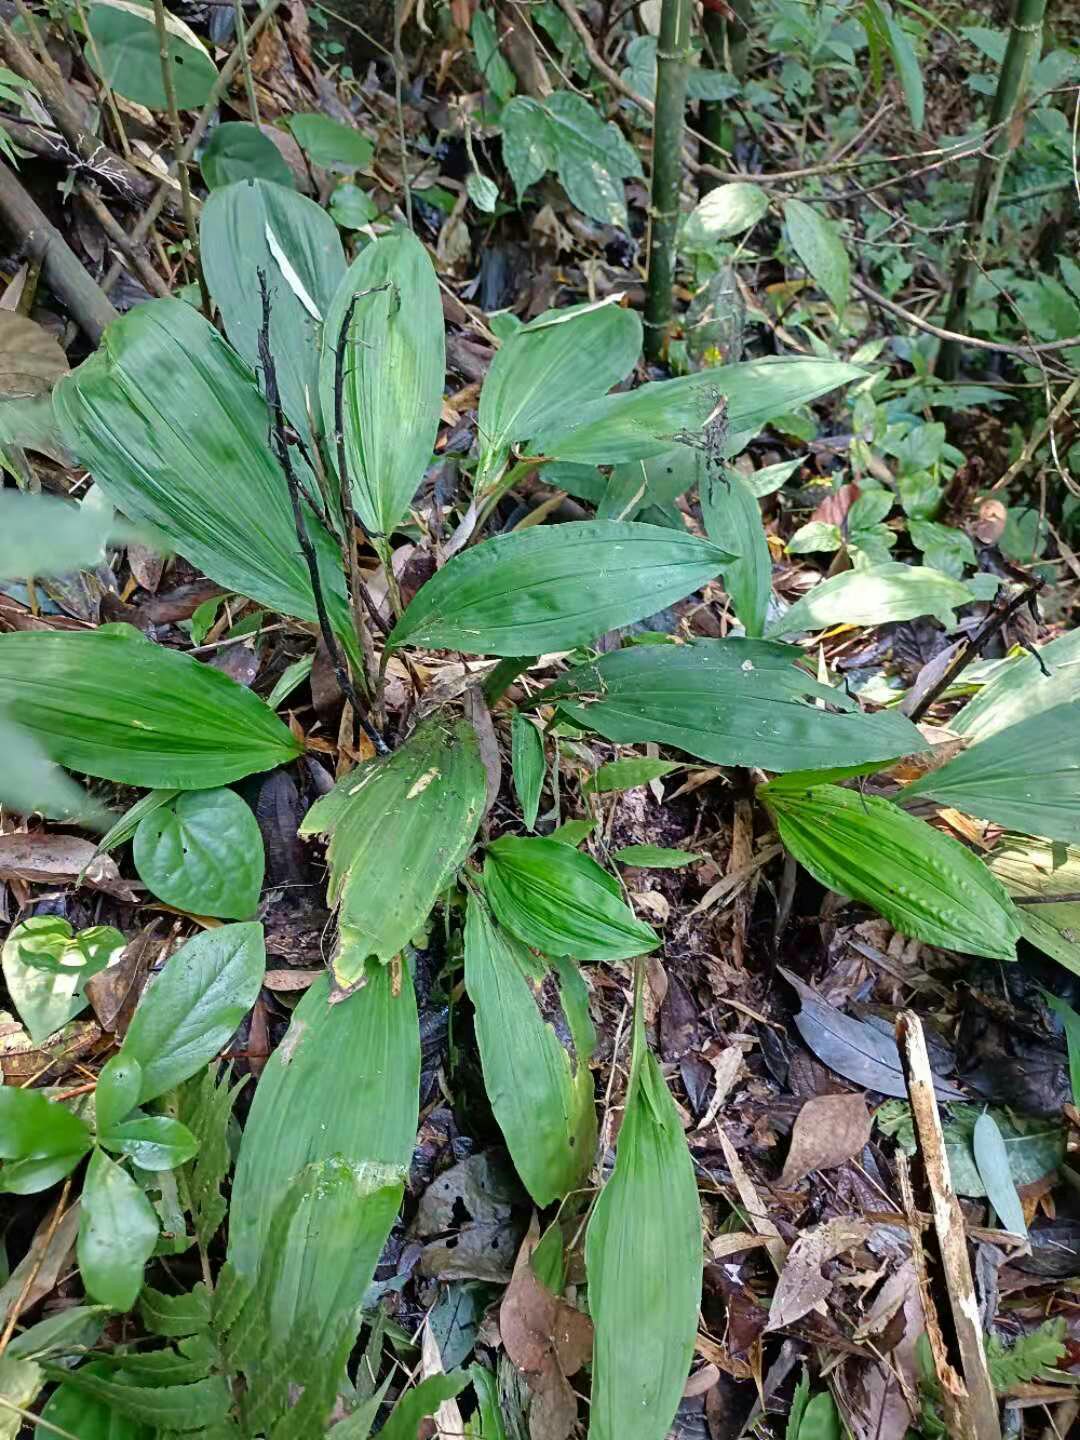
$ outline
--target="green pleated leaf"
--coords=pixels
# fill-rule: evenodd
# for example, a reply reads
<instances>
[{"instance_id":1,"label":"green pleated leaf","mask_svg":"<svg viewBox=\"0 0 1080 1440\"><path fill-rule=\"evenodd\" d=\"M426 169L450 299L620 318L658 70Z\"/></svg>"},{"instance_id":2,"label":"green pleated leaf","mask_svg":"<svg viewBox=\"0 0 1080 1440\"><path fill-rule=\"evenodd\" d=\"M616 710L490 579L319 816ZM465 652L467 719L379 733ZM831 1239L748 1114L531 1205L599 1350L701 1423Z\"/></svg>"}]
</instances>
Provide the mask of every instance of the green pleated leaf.
<instances>
[{"instance_id":1,"label":"green pleated leaf","mask_svg":"<svg viewBox=\"0 0 1080 1440\"><path fill-rule=\"evenodd\" d=\"M91 1365L67 1372L48 1367L51 1378L63 1380L63 1390L87 1397L112 1415L120 1417L120 1424L101 1433L110 1440L129 1440L149 1434L201 1431L216 1435L215 1426L223 1425L232 1407L232 1396L226 1379L221 1376L211 1376L190 1384L138 1386L104 1378L93 1372L106 1367ZM82 1440L100 1432L75 1430ZM123 1421L136 1422L136 1427L125 1428Z\"/></svg>"},{"instance_id":2,"label":"green pleated leaf","mask_svg":"<svg viewBox=\"0 0 1080 1440\"><path fill-rule=\"evenodd\" d=\"M117 1413L106 1400L91 1397L82 1389L63 1382L53 1392L41 1414L43 1420L69 1434L78 1436L80 1440L156 1440L157 1432L151 1426ZM82 1367L78 1373L85 1378L108 1375L108 1368L104 1364L97 1362Z\"/></svg>"},{"instance_id":3,"label":"green pleated leaf","mask_svg":"<svg viewBox=\"0 0 1080 1440\"><path fill-rule=\"evenodd\" d=\"M786 645L738 638L681 645L632 646L572 670L532 700L536 704L558 701L560 710L580 725L617 744L656 742L673 746L714 764L755 766L779 772L829 766L841 754L854 762L890 759L929 748L914 724L895 712L866 715L844 691L821 685L795 663L802 653Z\"/></svg>"},{"instance_id":4,"label":"green pleated leaf","mask_svg":"<svg viewBox=\"0 0 1080 1440\"><path fill-rule=\"evenodd\" d=\"M1039 649L1039 659L1026 653L1004 662L992 678L949 724L973 743L981 742L1000 731L1057 706L1080 700L1080 631L1078 627ZM1048 673L1044 674L1040 661Z\"/></svg>"},{"instance_id":5,"label":"green pleated leaf","mask_svg":"<svg viewBox=\"0 0 1080 1440\"><path fill-rule=\"evenodd\" d=\"M0 1169L0 1191L19 1194L35 1193L54 1184L72 1171L91 1146L91 1133L83 1121L60 1104L49 1100L38 1091L4 1085L0 1090L0 1156L5 1162Z\"/></svg>"},{"instance_id":6,"label":"green pleated leaf","mask_svg":"<svg viewBox=\"0 0 1080 1440\"><path fill-rule=\"evenodd\" d=\"M1022 1204L1011 1176L1009 1157L1003 1135L992 1115L987 1112L980 1115L974 1126L973 1147L975 1161L987 1195L1004 1229L1027 1238L1027 1228Z\"/></svg>"},{"instance_id":7,"label":"green pleated leaf","mask_svg":"<svg viewBox=\"0 0 1080 1440\"><path fill-rule=\"evenodd\" d=\"M282 1345L293 1349L300 1333L307 1351L318 1355L339 1341L343 1330L359 1331L361 1302L402 1201L406 1170L369 1161L351 1163L339 1154L309 1162L288 1182L271 1218L251 1300L228 1340L232 1354L247 1372L257 1375ZM294 1375L304 1374L304 1362L295 1363Z\"/></svg>"},{"instance_id":8,"label":"green pleated leaf","mask_svg":"<svg viewBox=\"0 0 1080 1440\"><path fill-rule=\"evenodd\" d=\"M1051 903L1017 904L1016 913L1024 939L1075 973L1080 974L1080 902L1067 900L1053 904L1052 896L1080 894L1080 848L1023 836L1004 836L988 860L991 869L1011 896L1019 900L1033 898Z\"/></svg>"},{"instance_id":9,"label":"green pleated leaf","mask_svg":"<svg viewBox=\"0 0 1080 1440\"><path fill-rule=\"evenodd\" d=\"M418 1022L413 986L406 968L400 973L400 993L396 993L393 969L374 962L367 967L367 984L339 1004L328 1004L329 977L322 977L308 989L295 1011L285 1038L274 1051L259 1081L244 1131L233 1184L229 1228L229 1259L241 1276L253 1283L258 1273L272 1218L293 1177L308 1164L340 1155L350 1166L376 1165L404 1172L411 1158L418 1120L420 1055Z\"/></svg>"},{"instance_id":10,"label":"green pleated leaf","mask_svg":"<svg viewBox=\"0 0 1080 1440\"><path fill-rule=\"evenodd\" d=\"M597 1132L593 1080L588 1064L596 1039L588 1016L588 992L573 960L547 961L497 924L482 899L470 893L465 934L465 984L475 1009L476 1032L487 1094L519 1175L537 1205L544 1207L581 1185L593 1161Z\"/></svg>"},{"instance_id":11,"label":"green pleated leaf","mask_svg":"<svg viewBox=\"0 0 1080 1440\"><path fill-rule=\"evenodd\" d=\"M141 880L163 902L195 914L242 920L255 912L264 875L264 847L260 829L252 811L234 790L221 789L183 792L147 815L139 822L133 841L133 860Z\"/></svg>"},{"instance_id":12,"label":"green pleated leaf","mask_svg":"<svg viewBox=\"0 0 1080 1440\"><path fill-rule=\"evenodd\" d=\"M337 226L325 210L286 183L250 178L214 190L204 203L200 221L200 253L205 277L230 342L256 374L260 373L258 342L263 313L258 271L265 275L271 305L269 337L284 411L295 428L311 443L310 415L318 416L319 347L323 323L347 267Z\"/></svg>"},{"instance_id":13,"label":"green pleated leaf","mask_svg":"<svg viewBox=\"0 0 1080 1440\"><path fill-rule=\"evenodd\" d=\"M678 1113L655 1057L646 1050L640 1016L635 1019L635 1056L613 1173L599 1197L587 1229L586 1248L589 1306L594 1332L589 1440L663 1440L679 1403L693 1356L703 1273L701 1217L694 1170Z\"/></svg>"},{"instance_id":14,"label":"green pleated leaf","mask_svg":"<svg viewBox=\"0 0 1080 1440\"><path fill-rule=\"evenodd\" d=\"M345 450L357 512L368 529L388 535L404 516L430 462L440 417L445 368L445 343L440 293L434 268L422 244L411 232L402 230L382 237L365 247L343 278L326 315L319 392L326 435L335 436L334 374L339 336L348 307L357 295L344 362L343 415Z\"/></svg>"},{"instance_id":15,"label":"green pleated leaf","mask_svg":"<svg viewBox=\"0 0 1080 1440\"><path fill-rule=\"evenodd\" d=\"M82 1193L77 1251L80 1273L90 1298L124 1312L132 1308L142 1286L143 1269L156 1244L160 1228L157 1216L145 1194L126 1171L96 1148L88 1166Z\"/></svg>"},{"instance_id":16,"label":"green pleated leaf","mask_svg":"<svg viewBox=\"0 0 1080 1440\"><path fill-rule=\"evenodd\" d=\"M279 612L313 622L317 617L307 567L299 548L287 483L269 447L271 418L251 371L222 337L190 304L165 298L144 303L108 327L99 350L56 386L53 404L66 441L109 498L129 519L157 527L184 557L208 577ZM343 638L353 635L340 558L328 534L309 512L306 525L319 557L321 582L332 623ZM297 474L308 474L297 454Z\"/></svg>"},{"instance_id":17,"label":"green pleated leaf","mask_svg":"<svg viewBox=\"0 0 1080 1440\"><path fill-rule=\"evenodd\" d=\"M145 988L125 1036L120 1055L141 1065L139 1103L150 1101L199 1071L221 1051L256 1000L265 972L265 951L262 924L251 922L223 926L200 933L180 947Z\"/></svg>"},{"instance_id":18,"label":"green pleated leaf","mask_svg":"<svg viewBox=\"0 0 1080 1440\"><path fill-rule=\"evenodd\" d=\"M0 636L0 688L18 710L21 727L39 741L52 760L88 774L126 784L153 788L202 789L285 764L302 752L302 746L262 700L223 673L188 656L145 641L137 632L121 629L91 632L13 633Z\"/></svg>"},{"instance_id":19,"label":"green pleated leaf","mask_svg":"<svg viewBox=\"0 0 1080 1440\"><path fill-rule=\"evenodd\" d=\"M767 629L770 637L835 625L875 625L933 615L946 624L953 624L955 608L971 603L975 596L968 585L927 567L912 566L899 562L887 562L870 568L848 571L821 582L794 604Z\"/></svg>"},{"instance_id":20,"label":"green pleated leaf","mask_svg":"<svg viewBox=\"0 0 1080 1440\"><path fill-rule=\"evenodd\" d=\"M515 791L522 811L522 818L527 829L534 830L546 768L546 763L543 739L535 723L516 711L512 720L512 768Z\"/></svg>"},{"instance_id":21,"label":"green pleated leaf","mask_svg":"<svg viewBox=\"0 0 1080 1440\"><path fill-rule=\"evenodd\" d=\"M957 841L908 814L886 799L827 784L798 789L765 785L757 793L767 807L785 847L822 885L874 907L901 932L934 944L966 953L1013 960L1020 928L1016 912L1003 886L977 857Z\"/></svg>"},{"instance_id":22,"label":"green pleated leaf","mask_svg":"<svg viewBox=\"0 0 1080 1440\"><path fill-rule=\"evenodd\" d=\"M477 421L482 450L479 484L501 464L513 443L527 440L550 424L562 422L568 410L604 394L631 371L641 350L642 325L636 312L610 302L575 306L546 312L503 341L484 379Z\"/></svg>"},{"instance_id":23,"label":"green pleated leaf","mask_svg":"<svg viewBox=\"0 0 1080 1440\"><path fill-rule=\"evenodd\" d=\"M771 588L772 563L757 498L739 474L730 468L720 473L708 473L701 489L702 512L707 535L715 543L738 557L723 570L724 586L730 596L736 614L750 638L763 635Z\"/></svg>"},{"instance_id":24,"label":"green pleated leaf","mask_svg":"<svg viewBox=\"0 0 1080 1440\"><path fill-rule=\"evenodd\" d=\"M624 846L614 851L612 857L621 864L642 868L675 869L698 863L705 857L701 854L671 847L660 847L648 844Z\"/></svg>"},{"instance_id":25,"label":"green pleated leaf","mask_svg":"<svg viewBox=\"0 0 1080 1440\"><path fill-rule=\"evenodd\" d=\"M921 795L1008 828L1066 842L1080 843L1080 705L1064 704L1031 717L993 735L906 787L902 797Z\"/></svg>"},{"instance_id":26,"label":"green pleated leaf","mask_svg":"<svg viewBox=\"0 0 1080 1440\"><path fill-rule=\"evenodd\" d=\"M590 464L612 464L662 454L681 431L700 432L722 396L727 400L727 420L731 439L726 453L735 454L769 419L849 382L865 378L866 371L842 361L773 358L713 368L673 380L648 383L634 390L585 402L539 430L533 439L536 451L555 459Z\"/></svg>"},{"instance_id":27,"label":"green pleated leaf","mask_svg":"<svg viewBox=\"0 0 1080 1440\"><path fill-rule=\"evenodd\" d=\"M637 956L657 948L661 941L650 926L638 920L623 899L618 882L591 858L551 838L505 836L488 847L484 870L485 893L498 920L524 943L554 957L570 956L583 961L612 961Z\"/></svg>"},{"instance_id":28,"label":"green pleated leaf","mask_svg":"<svg viewBox=\"0 0 1080 1440\"><path fill-rule=\"evenodd\" d=\"M407 742L390 756L373 759L347 775L306 813L300 834L330 833L328 899L339 908L340 945L335 967L364 961L370 954L388 962L418 933L439 895L453 877L473 842L485 806L486 778L475 731L465 718L450 721L437 713L421 723ZM357 977L338 974L339 982L347 984Z\"/></svg>"},{"instance_id":29,"label":"green pleated leaf","mask_svg":"<svg viewBox=\"0 0 1080 1440\"><path fill-rule=\"evenodd\" d=\"M686 532L630 522L596 521L533 528L488 540L452 558L417 594L389 637L395 648L407 644L506 656L539 654L587 643L609 629L632 624L693 592L716 575L731 558L730 553Z\"/></svg>"}]
</instances>

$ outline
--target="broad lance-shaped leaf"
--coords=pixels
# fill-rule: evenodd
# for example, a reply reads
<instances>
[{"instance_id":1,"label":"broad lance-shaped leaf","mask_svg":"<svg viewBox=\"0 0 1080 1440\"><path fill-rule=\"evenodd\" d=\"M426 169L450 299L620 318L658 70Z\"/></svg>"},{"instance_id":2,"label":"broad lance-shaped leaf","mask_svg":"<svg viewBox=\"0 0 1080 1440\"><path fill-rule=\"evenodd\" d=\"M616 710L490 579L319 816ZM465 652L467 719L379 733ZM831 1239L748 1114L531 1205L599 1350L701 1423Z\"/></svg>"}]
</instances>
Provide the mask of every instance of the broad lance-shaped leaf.
<instances>
[{"instance_id":1,"label":"broad lance-shaped leaf","mask_svg":"<svg viewBox=\"0 0 1080 1440\"><path fill-rule=\"evenodd\" d=\"M1028 1233L1022 1203L1010 1173L1009 1157L1004 1137L993 1116L987 1112L980 1115L974 1126L973 1147L975 1161L987 1195L1004 1229L1026 1238Z\"/></svg>"},{"instance_id":2,"label":"broad lance-shaped leaf","mask_svg":"<svg viewBox=\"0 0 1080 1440\"><path fill-rule=\"evenodd\" d=\"M731 597L735 612L750 638L763 635L771 588L772 564L758 501L740 475L734 469L725 469L722 474L708 473L703 483L700 496L706 531L712 542L732 551L737 558L727 565L723 573L725 587Z\"/></svg>"},{"instance_id":3,"label":"broad lance-shaped leaf","mask_svg":"<svg viewBox=\"0 0 1080 1440\"><path fill-rule=\"evenodd\" d=\"M485 805L486 777L475 730L465 718L449 721L437 713L421 723L408 741L390 756L375 759L344 776L328 794L315 802L302 823L300 834L330 833L328 899L338 907L340 941L333 968L340 985L353 984L368 955L389 962L416 934L473 843Z\"/></svg>"},{"instance_id":4,"label":"broad lance-shaped leaf","mask_svg":"<svg viewBox=\"0 0 1080 1440\"><path fill-rule=\"evenodd\" d=\"M928 567L912 566L899 562L888 562L869 568L849 571L820 582L767 628L769 637L822 628L836 624L873 625L931 615L951 624L955 608L971 603L975 597L969 586Z\"/></svg>"},{"instance_id":5,"label":"broad lance-shaped leaf","mask_svg":"<svg viewBox=\"0 0 1080 1440\"><path fill-rule=\"evenodd\" d=\"M141 1288L145 1263L152 1253L159 1234L159 1220L144 1192L122 1166L112 1161L100 1150L95 1149L88 1167L82 1194L77 1254L84 1285L91 1298L120 1311L131 1310Z\"/></svg>"},{"instance_id":6,"label":"broad lance-shaped leaf","mask_svg":"<svg viewBox=\"0 0 1080 1440\"><path fill-rule=\"evenodd\" d=\"M1066 704L1033 716L993 735L906 787L901 798L920 795L1009 828L1064 842L1080 843L1080 705Z\"/></svg>"},{"instance_id":7,"label":"broad lance-shaped leaf","mask_svg":"<svg viewBox=\"0 0 1080 1440\"><path fill-rule=\"evenodd\" d=\"M473 1007L486 1091L517 1170L537 1206L545 1207L581 1185L593 1161L597 1131L593 1082L588 1063L596 1040L588 1014L588 992L572 959L547 960L498 925L480 896L469 894L465 939L465 982Z\"/></svg>"},{"instance_id":8,"label":"broad lance-shaped leaf","mask_svg":"<svg viewBox=\"0 0 1080 1440\"><path fill-rule=\"evenodd\" d=\"M680 1400L693 1356L703 1272L701 1217L694 1169L678 1112L655 1057L646 1049L640 1015L635 1017L634 1058L624 1117L618 1138L615 1169L596 1203L586 1234L586 1264L590 1313L595 1326L589 1440L663 1440Z\"/></svg>"},{"instance_id":9,"label":"broad lance-shaped leaf","mask_svg":"<svg viewBox=\"0 0 1080 1440\"><path fill-rule=\"evenodd\" d=\"M603 395L631 371L641 350L642 330L638 313L610 301L547 311L503 341L488 370L481 393L477 424L483 449L477 485L478 490L504 460L512 443L526 440L549 423L561 421L568 409Z\"/></svg>"},{"instance_id":10,"label":"broad lance-shaped leaf","mask_svg":"<svg viewBox=\"0 0 1080 1440\"><path fill-rule=\"evenodd\" d=\"M488 540L454 557L418 592L389 637L392 647L408 644L504 656L539 654L587 643L609 629L632 624L697 590L734 557L728 552L688 533L632 522L594 521L536 528Z\"/></svg>"},{"instance_id":11,"label":"broad lance-shaped leaf","mask_svg":"<svg viewBox=\"0 0 1080 1440\"><path fill-rule=\"evenodd\" d=\"M819 684L798 664L802 653L789 645L735 638L682 645L635 646L601 656L598 660L572 670L532 700L534 704L554 702L578 724L619 745L659 741L715 764L755 766L778 772L829 766L840 754L854 763L886 760L929 748L914 724L895 711L866 715L844 691Z\"/></svg>"},{"instance_id":12,"label":"broad lance-shaped leaf","mask_svg":"<svg viewBox=\"0 0 1080 1440\"><path fill-rule=\"evenodd\" d=\"M125 784L152 788L203 789L286 764L304 748L262 700L220 671L149 641L127 626L89 632L13 633L0 636L0 689L18 715L21 728L39 742L51 760L87 774Z\"/></svg>"},{"instance_id":13,"label":"broad lance-shaped leaf","mask_svg":"<svg viewBox=\"0 0 1080 1440\"><path fill-rule=\"evenodd\" d=\"M259 1082L243 1134L233 1185L229 1227L229 1260L244 1280L256 1281L273 1217L293 1178L311 1163L340 1156L351 1167L386 1167L402 1182L412 1155L418 1119L420 1057L418 1019L411 977L403 966L398 994L392 969L373 961L368 964L366 984L342 1003L328 1004L329 976L322 977L308 989L293 1015L288 1032L271 1057ZM297 1294L304 1285L310 1306L325 1314L336 1302L336 1278L322 1267L316 1242L290 1252L287 1269ZM396 1211L381 1210L386 1229L380 1234L365 1232L364 1265L372 1274ZM316 1294L313 1276L325 1278L325 1295Z\"/></svg>"},{"instance_id":14,"label":"broad lance-shaped leaf","mask_svg":"<svg viewBox=\"0 0 1080 1440\"><path fill-rule=\"evenodd\" d=\"M839 314L844 311L850 286L850 260L837 226L815 207L797 199L784 201L784 218L791 244L813 279L828 297Z\"/></svg>"},{"instance_id":15,"label":"broad lance-shaped leaf","mask_svg":"<svg viewBox=\"0 0 1080 1440\"><path fill-rule=\"evenodd\" d=\"M906 813L889 801L832 785L797 787L779 781L758 788L785 847L822 885L875 908L902 933L960 952L1013 960L1020 929L1015 910L1003 886L974 854L957 841Z\"/></svg>"},{"instance_id":16,"label":"broad lance-shaped leaf","mask_svg":"<svg viewBox=\"0 0 1080 1440\"><path fill-rule=\"evenodd\" d=\"M943 1119L942 1131L954 1189L962 1196L980 1198L987 1193L973 1153L974 1127L982 1113L991 1113L1004 1142L1012 1184L1018 1187L1036 1184L1060 1166L1065 1154L1066 1132L1063 1121L1054 1117L1029 1117L1004 1109L991 1109L951 1100ZM884 1134L895 1137L907 1156L916 1154L914 1126L909 1104L893 1099L880 1106L875 1113L875 1123Z\"/></svg>"},{"instance_id":17,"label":"broad lance-shaped leaf","mask_svg":"<svg viewBox=\"0 0 1080 1440\"><path fill-rule=\"evenodd\" d=\"M610 961L631 958L657 948L661 941L650 926L638 920L623 899L619 883L591 858L552 838L505 836L488 846L484 869L484 890L497 919L525 944L553 957L571 956L584 961Z\"/></svg>"},{"instance_id":18,"label":"broad lance-shaped leaf","mask_svg":"<svg viewBox=\"0 0 1080 1440\"><path fill-rule=\"evenodd\" d=\"M200 220L200 255L207 283L230 342L257 375L261 373L258 345L262 316L259 271L264 275L271 304L269 336L284 412L309 445L312 440L310 415L318 415L319 347L324 320L346 269L339 229L324 209L287 186L260 179L247 179L214 190L204 203Z\"/></svg>"},{"instance_id":19,"label":"broad lance-shaped leaf","mask_svg":"<svg viewBox=\"0 0 1080 1440\"><path fill-rule=\"evenodd\" d=\"M1026 653L1004 662L973 699L963 707L950 723L952 729L968 738L974 744L1035 715L1060 705L1080 700L1080 627L1039 648L1038 656Z\"/></svg>"},{"instance_id":20,"label":"broad lance-shaped leaf","mask_svg":"<svg viewBox=\"0 0 1080 1440\"><path fill-rule=\"evenodd\" d=\"M220 926L198 934L177 950L145 988L125 1036L120 1055L126 1060L134 1060L140 1068L139 1103L144 1103L170 1090L209 1063L224 1047L257 998L265 973L265 949L262 923L252 922Z\"/></svg>"},{"instance_id":21,"label":"broad lance-shaped leaf","mask_svg":"<svg viewBox=\"0 0 1080 1440\"><path fill-rule=\"evenodd\" d=\"M165 535L177 551L211 579L284 614L313 622L317 617L308 570L298 544L287 483L269 447L271 418L251 371L215 329L190 304L164 298L144 303L108 327L100 348L54 389L54 407L66 441L112 502L130 519L154 526ZM329 535L309 511L306 524L319 558L320 578L332 624L343 640L355 645L339 554ZM295 455L298 475L308 475L305 464Z\"/></svg>"},{"instance_id":22,"label":"broad lance-shaped leaf","mask_svg":"<svg viewBox=\"0 0 1080 1440\"><path fill-rule=\"evenodd\" d=\"M682 431L700 432L716 409L719 397L726 398L729 438L724 454L735 455L769 419L852 381L865 378L866 371L847 363L829 360L772 358L719 367L669 381L651 382L630 391L589 401L539 429L530 448L554 459L595 464L611 464L658 455L669 449Z\"/></svg>"},{"instance_id":23,"label":"broad lance-shaped leaf","mask_svg":"<svg viewBox=\"0 0 1080 1440\"><path fill-rule=\"evenodd\" d=\"M277 1361L280 1348L304 1333L303 1355L298 1357L295 1379L302 1381L305 1356L323 1351L337 1339L344 1328L359 1329L360 1304L401 1203L405 1174L401 1167L368 1162L350 1163L340 1154L306 1164L287 1185L272 1218L255 1286L248 1304L228 1342L237 1360L249 1373L260 1371L268 1360Z\"/></svg>"},{"instance_id":24,"label":"broad lance-shaped leaf","mask_svg":"<svg viewBox=\"0 0 1080 1440\"><path fill-rule=\"evenodd\" d=\"M987 863L1012 897L1019 901L1030 898L1044 902L1056 895L1070 896L1080 893L1080 848L1030 837L1010 835L1003 837ZM1075 973L1080 974L1080 902L1071 899L1056 903L1016 904L1016 912L1024 939Z\"/></svg>"},{"instance_id":25,"label":"broad lance-shaped leaf","mask_svg":"<svg viewBox=\"0 0 1080 1440\"><path fill-rule=\"evenodd\" d=\"M423 244L409 231L401 230L366 245L343 278L326 315L319 388L325 434L336 437L334 382L337 347L348 306L356 299L344 363L343 410L344 444L357 512L368 530L388 535L403 518L431 459L440 416L445 370L445 342L438 279ZM330 459L337 466L336 441Z\"/></svg>"},{"instance_id":26,"label":"broad lance-shaped leaf","mask_svg":"<svg viewBox=\"0 0 1080 1440\"><path fill-rule=\"evenodd\" d=\"M546 769L544 745L541 734L532 721L515 711L512 720L512 768L514 785L526 828L534 831Z\"/></svg>"}]
</instances>

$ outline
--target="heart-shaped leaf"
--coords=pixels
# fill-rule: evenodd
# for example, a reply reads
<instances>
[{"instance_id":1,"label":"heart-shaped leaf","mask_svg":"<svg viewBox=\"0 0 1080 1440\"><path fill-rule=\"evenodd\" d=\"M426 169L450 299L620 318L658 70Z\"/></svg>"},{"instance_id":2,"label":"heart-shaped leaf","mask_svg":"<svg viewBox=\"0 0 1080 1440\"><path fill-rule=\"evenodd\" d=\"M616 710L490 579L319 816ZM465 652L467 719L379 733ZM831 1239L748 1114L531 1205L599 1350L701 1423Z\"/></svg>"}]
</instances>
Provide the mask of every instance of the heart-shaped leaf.
<instances>
[{"instance_id":1,"label":"heart-shaped leaf","mask_svg":"<svg viewBox=\"0 0 1080 1440\"><path fill-rule=\"evenodd\" d=\"M159 899L177 908L198 914L239 920L251 916L257 907L264 871L264 850L261 832L252 811L232 789L185 791L141 819L133 840L133 858L140 878Z\"/></svg>"}]
</instances>

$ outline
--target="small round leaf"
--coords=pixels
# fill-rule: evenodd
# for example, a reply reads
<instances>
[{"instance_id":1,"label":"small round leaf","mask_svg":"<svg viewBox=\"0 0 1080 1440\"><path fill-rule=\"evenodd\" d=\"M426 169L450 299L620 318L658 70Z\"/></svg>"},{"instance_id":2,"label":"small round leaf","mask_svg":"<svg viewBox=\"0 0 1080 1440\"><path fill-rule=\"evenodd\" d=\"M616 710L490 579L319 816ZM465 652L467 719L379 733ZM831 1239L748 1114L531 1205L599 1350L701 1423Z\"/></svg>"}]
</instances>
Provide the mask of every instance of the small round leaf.
<instances>
[{"instance_id":1,"label":"small round leaf","mask_svg":"<svg viewBox=\"0 0 1080 1440\"><path fill-rule=\"evenodd\" d=\"M182 910L213 917L243 919L255 912L264 873L263 839L251 810L234 791L224 788L180 793L175 800L143 818L134 836L133 855L139 877L159 899Z\"/></svg>"}]
</instances>

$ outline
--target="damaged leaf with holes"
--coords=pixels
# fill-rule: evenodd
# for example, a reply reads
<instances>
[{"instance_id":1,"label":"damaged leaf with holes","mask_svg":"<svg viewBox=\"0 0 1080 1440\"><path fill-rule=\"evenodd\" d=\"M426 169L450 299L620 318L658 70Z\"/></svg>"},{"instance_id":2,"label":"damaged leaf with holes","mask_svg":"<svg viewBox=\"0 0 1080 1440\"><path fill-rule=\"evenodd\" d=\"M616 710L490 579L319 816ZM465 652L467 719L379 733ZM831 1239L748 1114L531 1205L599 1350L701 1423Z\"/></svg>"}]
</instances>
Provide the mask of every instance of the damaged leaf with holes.
<instances>
[{"instance_id":1,"label":"damaged leaf with holes","mask_svg":"<svg viewBox=\"0 0 1080 1440\"><path fill-rule=\"evenodd\" d=\"M339 939L333 964L337 983L348 987L362 974L368 956L390 962L421 929L442 890L449 884L473 842L485 804L486 776L475 731L466 718L451 719L440 713L423 720L406 743L389 756L373 759L342 778L331 792L317 800L302 821L301 835L329 834L329 899L338 909Z\"/></svg>"},{"instance_id":2,"label":"damaged leaf with holes","mask_svg":"<svg viewBox=\"0 0 1080 1440\"><path fill-rule=\"evenodd\" d=\"M547 959L500 926L480 895L470 893L465 932L465 984L475 1009L476 1031L487 1093L517 1170L537 1206L547 1206L582 1184L592 1163L597 1132L593 1082L589 1064L595 1040L588 1012L588 991L573 959Z\"/></svg>"}]
</instances>

